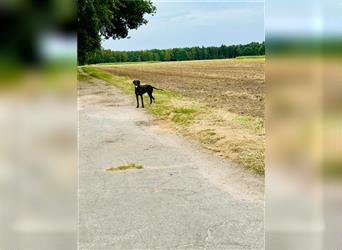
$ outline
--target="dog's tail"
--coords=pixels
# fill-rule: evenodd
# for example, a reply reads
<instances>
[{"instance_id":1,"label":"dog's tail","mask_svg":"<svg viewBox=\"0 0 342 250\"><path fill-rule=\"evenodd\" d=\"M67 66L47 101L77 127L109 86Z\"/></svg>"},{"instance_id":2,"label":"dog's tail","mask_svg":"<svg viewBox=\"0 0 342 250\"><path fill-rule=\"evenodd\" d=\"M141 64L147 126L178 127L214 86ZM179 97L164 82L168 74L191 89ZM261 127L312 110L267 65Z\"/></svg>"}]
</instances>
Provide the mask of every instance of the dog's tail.
<instances>
[{"instance_id":1,"label":"dog's tail","mask_svg":"<svg viewBox=\"0 0 342 250\"><path fill-rule=\"evenodd\" d=\"M165 90L161 89L151 86L153 87L153 89L164 91Z\"/></svg>"}]
</instances>

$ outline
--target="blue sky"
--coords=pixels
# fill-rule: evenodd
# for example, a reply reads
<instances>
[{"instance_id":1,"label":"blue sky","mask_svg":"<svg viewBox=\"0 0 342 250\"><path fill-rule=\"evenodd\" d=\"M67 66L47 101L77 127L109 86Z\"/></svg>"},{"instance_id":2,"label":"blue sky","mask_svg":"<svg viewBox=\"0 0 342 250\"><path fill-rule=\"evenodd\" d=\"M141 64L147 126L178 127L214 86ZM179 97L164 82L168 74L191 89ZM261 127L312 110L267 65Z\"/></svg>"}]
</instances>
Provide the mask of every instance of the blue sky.
<instances>
[{"instance_id":1,"label":"blue sky","mask_svg":"<svg viewBox=\"0 0 342 250\"><path fill-rule=\"evenodd\" d=\"M214 46L224 44L243 44L254 41L260 42L264 40L264 2L259 0L249 0L245 1L239 0L228 1L220 0L213 1L203 0L191 1L193 0L153 0L154 3L157 8L157 13L153 16L149 15L145 17L150 21L145 25L141 26L136 30L131 30L129 33L130 39L125 39L115 40L111 39L102 41L102 46L107 49L118 50L131 50L154 49L199 46Z\"/></svg>"}]
</instances>

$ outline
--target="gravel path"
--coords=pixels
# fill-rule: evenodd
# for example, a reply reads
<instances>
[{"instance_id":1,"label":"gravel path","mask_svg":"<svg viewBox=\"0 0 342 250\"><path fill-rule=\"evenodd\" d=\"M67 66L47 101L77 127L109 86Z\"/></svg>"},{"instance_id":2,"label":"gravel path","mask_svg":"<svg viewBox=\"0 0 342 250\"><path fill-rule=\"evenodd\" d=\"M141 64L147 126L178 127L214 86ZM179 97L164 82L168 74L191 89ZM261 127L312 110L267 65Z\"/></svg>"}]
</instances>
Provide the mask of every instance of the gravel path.
<instances>
[{"instance_id":1,"label":"gravel path","mask_svg":"<svg viewBox=\"0 0 342 250\"><path fill-rule=\"evenodd\" d=\"M115 87L107 85L102 80L94 79L90 82L79 82L79 249L232 249L264 249L264 227L263 178L256 176L226 160L212 155L208 152L190 143L183 138L160 128L152 117L144 109L135 109L134 96L126 96ZM143 169L108 172L106 168L132 162L142 164Z\"/></svg>"}]
</instances>

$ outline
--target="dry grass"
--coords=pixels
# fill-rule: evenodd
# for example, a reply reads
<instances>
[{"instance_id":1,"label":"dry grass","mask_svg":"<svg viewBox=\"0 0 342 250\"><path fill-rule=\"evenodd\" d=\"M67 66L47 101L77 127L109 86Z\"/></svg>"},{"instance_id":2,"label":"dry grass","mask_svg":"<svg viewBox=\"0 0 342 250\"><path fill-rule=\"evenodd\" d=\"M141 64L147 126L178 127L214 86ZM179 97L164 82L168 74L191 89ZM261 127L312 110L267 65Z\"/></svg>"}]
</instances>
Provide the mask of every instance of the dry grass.
<instances>
[{"instance_id":1,"label":"dry grass","mask_svg":"<svg viewBox=\"0 0 342 250\"><path fill-rule=\"evenodd\" d=\"M242 60L221 60L177 62L146 64L92 66L84 69L89 73L119 87L127 93L132 93L134 90L131 82L133 78L138 78L144 83L150 83L167 91L155 91L156 103L150 106L145 105L150 112L168 123L172 129L184 135L218 155L229 159L261 174L264 174L264 146L265 142L264 119L264 59L246 59Z\"/></svg>"},{"instance_id":2,"label":"dry grass","mask_svg":"<svg viewBox=\"0 0 342 250\"><path fill-rule=\"evenodd\" d=\"M129 163L128 164L114 167L110 167L106 168L106 171L122 171L132 169L143 169L143 166L141 164Z\"/></svg>"}]
</instances>

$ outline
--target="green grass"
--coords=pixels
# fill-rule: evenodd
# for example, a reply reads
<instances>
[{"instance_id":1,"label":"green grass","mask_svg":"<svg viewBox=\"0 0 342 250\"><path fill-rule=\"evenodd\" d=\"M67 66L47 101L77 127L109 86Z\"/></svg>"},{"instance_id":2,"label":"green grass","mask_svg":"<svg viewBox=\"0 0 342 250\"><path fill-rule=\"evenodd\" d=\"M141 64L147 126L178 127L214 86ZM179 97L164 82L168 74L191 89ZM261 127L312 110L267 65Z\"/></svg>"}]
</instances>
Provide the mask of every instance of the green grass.
<instances>
[{"instance_id":1,"label":"green grass","mask_svg":"<svg viewBox=\"0 0 342 250\"><path fill-rule=\"evenodd\" d=\"M107 72L100 71L94 68L86 66L82 67L83 70L90 75L96 78L98 78L106 81L109 82L111 81L113 77L110 73L105 73Z\"/></svg>"},{"instance_id":2,"label":"green grass","mask_svg":"<svg viewBox=\"0 0 342 250\"><path fill-rule=\"evenodd\" d=\"M196 112L196 110L191 108L175 108L177 109L173 109L174 114L175 113L184 114L190 114Z\"/></svg>"},{"instance_id":3,"label":"green grass","mask_svg":"<svg viewBox=\"0 0 342 250\"><path fill-rule=\"evenodd\" d=\"M170 112L171 116L171 120L177 124L189 124L194 120L194 116L193 113L197 112L196 111L195 109L191 108L175 108Z\"/></svg>"},{"instance_id":4,"label":"green grass","mask_svg":"<svg viewBox=\"0 0 342 250\"><path fill-rule=\"evenodd\" d=\"M258 133L262 133L264 129L264 124L262 120L262 119L250 116L242 115L240 115L236 117L232 120L242 125L251 129L253 129Z\"/></svg>"},{"instance_id":5,"label":"green grass","mask_svg":"<svg viewBox=\"0 0 342 250\"><path fill-rule=\"evenodd\" d=\"M173 98L177 97L177 95L173 93L174 94L167 93L163 93L158 96L158 98L157 105L145 106L151 113L161 118L170 120L179 125L180 124L190 124L194 119L194 113L198 111L197 110L192 108L175 108L172 103Z\"/></svg>"},{"instance_id":6,"label":"green grass","mask_svg":"<svg viewBox=\"0 0 342 250\"><path fill-rule=\"evenodd\" d=\"M194 116L193 115L185 114L184 114L177 113L172 116L171 120L177 124L189 124L194 120Z\"/></svg>"},{"instance_id":7,"label":"green grass","mask_svg":"<svg viewBox=\"0 0 342 250\"><path fill-rule=\"evenodd\" d=\"M82 74L78 69L77 74L77 80L85 81L89 81L92 79L90 77L84 74Z\"/></svg>"},{"instance_id":8,"label":"green grass","mask_svg":"<svg viewBox=\"0 0 342 250\"><path fill-rule=\"evenodd\" d=\"M106 171L122 171L132 169L143 169L143 166L141 164L131 163L127 163L129 164L114 167L110 167L106 168Z\"/></svg>"},{"instance_id":9,"label":"green grass","mask_svg":"<svg viewBox=\"0 0 342 250\"><path fill-rule=\"evenodd\" d=\"M155 103L158 105L152 105L150 106L146 105L145 108L147 108L151 113L156 115L161 118L166 118L170 115L172 111L172 107L167 103L167 98L166 98L162 96L158 96L158 101Z\"/></svg>"},{"instance_id":10,"label":"green grass","mask_svg":"<svg viewBox=\"0 0 342 250\"><path fill-rule=\"evenodd\" d=\"M234 59L265 59L265 55L262 55L258 56L239 56Z\"/></svg>"}]
</instances>

